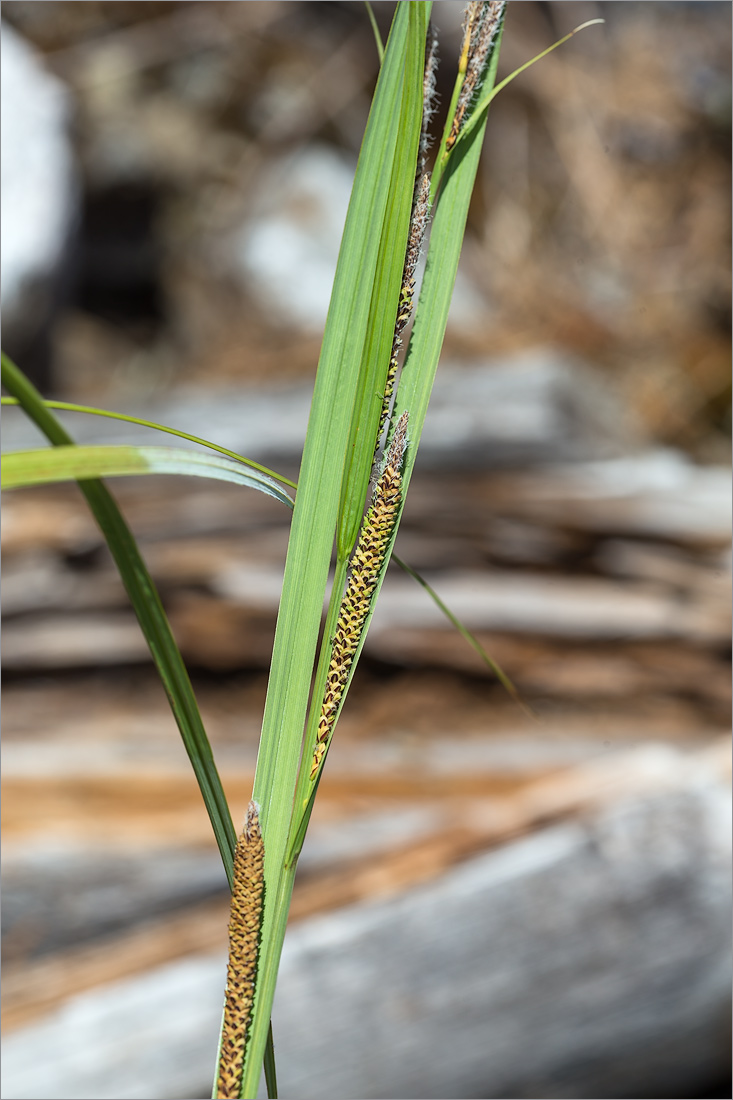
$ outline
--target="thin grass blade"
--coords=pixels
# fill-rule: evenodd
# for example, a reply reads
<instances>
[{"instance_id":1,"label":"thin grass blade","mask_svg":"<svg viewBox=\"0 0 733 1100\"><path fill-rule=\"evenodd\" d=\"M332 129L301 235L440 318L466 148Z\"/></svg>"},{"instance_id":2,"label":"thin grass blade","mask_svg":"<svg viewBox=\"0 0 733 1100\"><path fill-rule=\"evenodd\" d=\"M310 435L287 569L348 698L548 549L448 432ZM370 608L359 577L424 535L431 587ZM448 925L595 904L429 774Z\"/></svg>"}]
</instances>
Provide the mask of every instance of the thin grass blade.
<instances>
[{"instance_id":1,"label":"thin grass blade","mask_svg":"<svg viewBox=\"0 0 733 1100\"><path fill-rule=\"evenodd\" d=\"M485 113L482 123L461 147L454 147L443 177L437 200L430 237L425 274L419 298L415 321L395 401L394 418L409 412L408 443L402 470L402 497L403 505L416 455L442 346L474 182L479 162L487 118ZM313 804L311 793L301 776L296 794L295 811L289 837L288 859L295 862ZM400 508L380 574L372 604L340 702L339 713L343 707L364 642L398 531L401 512ZM495 78L502 32L500 25L490 58L484 85L491 88Z\"/></svg>"},{"instance_id":2,"label":"thin grass blade","mask_svg":"<svg viewBox=\"0 0 733 1100\"><path fill-rule=\"evenodd\" d=\"M384 47L376 20L371 3L367 0L365 0L365 5L374 36L380 64L382 63L384 55Z\"/></svg>"},{"instance_id":3,"label":"thin grass blade","mask_svg":"<svg viewBox=\"0 0 733 1100\"><path fill-rule=\"evenodd\" d=\"M109 546L147 642L196 776L230 884L232 880L233 855L236 836L228 806L188 675L168 622L156 587L145 565L135 541L111 493L100 480L84 480L79 486ZM38 391L8 357L2 354L2 383L17 399L28 415L55 447L73 445L73 440L44 403Z\"/></svg>"},{"instance_id":4,"label":"thin grass blade","mask_svg":"<svg viewBox=\"0 0 733 1100\"><path fill-rule=\"evenodd\" d=\"M294 875L284 864L309 694L333 543L339 512L342 478L360 380L359 369L366 344L385 217L399 131L406 58L415 41L424 40L427 6L410 1L397 6L365 134L346 221L316 380L292 524L253 794L261 809L260 817L265 843L265 913L254 1016L247 1050L241 1096L256 1096Z\"/></svg>"},{"instance_id":5,"label":"thin grass blade","mask_svg":"<svg viewBox=\"0 0 733 1100\"><path fill-rule=\"evenodd\" d=\"M87 480L102 477L135 476L157 474L171 474L210 478L256 489L293 508L293 501L277 482L255 470L221 456L175 448L131 445L91 446L68 445L4 454L2 465L2 487L8 489L73 480Z\"/></svg>"},{"instance_id":6,"label":"thin grass blade","mask_svg":"<svg viewBox=\"0 0 733 1100\"><path fill-rule=\"evenodd\" d=\"M340 559L348 557L353 548L362 517L377 438L384 392L389 365L409 228L423 108L422 77L425 49L426 26L419 36L409 36L397 136L384 220L380 235L380 243L365 342L360 367L356 398L353 408L340 503L337 539L337 552ZM424 20L429 12L422 10L414 13L415 19Z\"/></svg>"},{"instance_id":7,"label":"thin grass blade","mask_svg":"<svg viewBox=\"0 0 733 1100\"><path fill-rule=\"evenodd\" d=\"M409 446L405 458L403 477L406 489L410 479L441 352L472 192L479 163L488 114L484 113L482 119L469 137L454 147L443 176L433 215L425 272L421 288L412 332L395 402L395 417L409 410ZM494 83L503 28L500 26L489 62L484 86L490 88Z\"/></svg>"},{"instance_id":8,"label":"thin grass blade","mask_svg":"<svg viewBox=\"0 0 733 1100\"><path fill-rule=\"evenodd\" d=\"M68 402L44 399L43 403L46 408L55 410L72 412L112 419L169 434L189 441L221 454L261 472L274 480L296 489L296 483L272 470L240 454L206 439L162 424L134 416ZM18 399L3 396L0 401L3 406L18 406Z\"/></svg>"},{"instance_id":9,"label":"thin grass blade","mask_svg":"<svg viewBox=\"0 0 733 1100\"><path fill-rule=\"evenodd\" d=\"M568 41L577 33L591 26L605 23L604 18L594 18L583 23L534 57L520 66L499 83L485 92L472 110L471 116L467 121L458 138L456 144L468 138L473 131L480 123L491 102L501 91L519 75L537 62Z\"/></svg>"},{"instance_id":10,"label":"thin grass blade","mask_svg":"<svg viewBox=\"0 0 733 1100\"><path fill-rule=\"evenodd\" d=\"M530 713L528 706L521 698L515 685L497 662L488 653L477 638L454 614L424 577L407 563L393 553L391 560L410 576L425 590L441 612L475 651L493 673L508 693L526 713Z\"/></svg>"}]
</instances>

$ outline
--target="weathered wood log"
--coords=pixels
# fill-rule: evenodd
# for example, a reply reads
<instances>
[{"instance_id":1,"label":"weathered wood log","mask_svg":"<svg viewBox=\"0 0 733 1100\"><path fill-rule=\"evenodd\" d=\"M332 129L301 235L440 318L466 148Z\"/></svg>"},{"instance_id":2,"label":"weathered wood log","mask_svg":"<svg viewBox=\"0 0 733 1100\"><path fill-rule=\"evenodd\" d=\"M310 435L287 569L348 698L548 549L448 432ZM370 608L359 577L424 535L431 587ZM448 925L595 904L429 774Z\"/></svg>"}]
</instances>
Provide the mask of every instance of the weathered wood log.
<instances>
[{"instance_id":1,"label":"weathered wood log","mask_svg":"<svg viewBox=\"0 0 733 1100\"><path fill-rule=\"evenodd\" d=\"M275 1013L281 1095L305 1097L638 1097L711 1095L706 1089L729 1068L725 1025L729 1010L729 791L719 749L695 757L658 749L619 756L610 770L590 765L538 788L534 809L566 820L433 876L411 861L423 883L295 925L286 941ZM56 1012L5 1037L4 1094L25 1098L199 1097L207 1094L220 1011L225 955L199 955L76 996ZM450 848L466 825L438 811L440 834Z\"/></svg>"}]
</instances>

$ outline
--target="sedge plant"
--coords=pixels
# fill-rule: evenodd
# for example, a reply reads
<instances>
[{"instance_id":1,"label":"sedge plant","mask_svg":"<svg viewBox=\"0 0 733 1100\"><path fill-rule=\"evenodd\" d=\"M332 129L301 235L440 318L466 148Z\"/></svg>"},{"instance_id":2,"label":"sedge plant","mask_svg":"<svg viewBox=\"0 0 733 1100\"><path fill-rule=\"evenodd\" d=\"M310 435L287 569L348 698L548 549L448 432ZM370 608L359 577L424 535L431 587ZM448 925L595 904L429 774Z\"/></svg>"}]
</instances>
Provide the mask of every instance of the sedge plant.
<instances>
[{"instance_id":1,"label":"sedge plant","mask_svg":"<svg viewBox=\"0 0 733 1100\"><path fill-rule=\"evenodd\" d=\"M19 404L53 446L5 456L2 485L9 488L75 478L107 541L159 672L200 788L232 890L229 961L214 1097L256 1097L264 1064L269 1096L277 1096L270 1020L295 873L330 743L353 676L397 534L439 359L490 102L515 73L497 85L495 80L507 0L472 0L466 7L463 42L454 89L431 177L426 171L437 59L436 37L430 24L431 3L400 0L386 45L382 44L370 9L381 65L358 162L323 339L297 487L279 474L203 439L139 419L88 407L44 400L17 366L2 356L3 403ZM224 479L270 494L293 511L252 798L238 838L189 679L158 594L135 541L103 477L152 473L175 473ZM53 409L132 420L205 446L203 451L143 446L77 447ZM513 693L513 685L416 572L400 562L425 588ZM415 299L415 269L429 225L426 265L419 297ZM401 354L403 334L414 314L414 323L404 358ZM325 626L321 612L328 597Z\"/></svg>"}]
</instances>

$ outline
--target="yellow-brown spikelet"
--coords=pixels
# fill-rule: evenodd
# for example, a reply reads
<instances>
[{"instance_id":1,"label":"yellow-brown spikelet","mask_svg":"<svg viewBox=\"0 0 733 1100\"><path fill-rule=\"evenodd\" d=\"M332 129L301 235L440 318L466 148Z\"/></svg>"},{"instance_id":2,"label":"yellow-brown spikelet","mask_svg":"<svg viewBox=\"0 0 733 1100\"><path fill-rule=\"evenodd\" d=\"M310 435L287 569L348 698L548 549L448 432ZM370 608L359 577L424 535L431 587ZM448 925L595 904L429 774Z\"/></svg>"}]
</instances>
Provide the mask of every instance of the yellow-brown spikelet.
<instances>
[{"instance_id":1,"label":"yellow-brown spikelet","mask_svg":"<svg viewBox=\"0 0 733 1100\"><path fill-rule=\"evenodd\" d=\"M250 1026L256 979L263 908L264 888L264 848L256 803L249 802L243 830L238 840L234 857L234 875L229 926L229 952L222 1038L217 1080L217 1099L237 1100L240 1094L244 1061L244 1053Z\"/></svg>"},{"instance_id":2,"label":"yellow-brown spikelet","mask_svg":"<svg viewBox=\"0 0 733 1100\"><path fill-rule=\"evenodd\" d=\"M452 148L459 135L465 119L466 112L474 95L480 88L484 78L487 63L507 0L471 0L467 8L464 26L464 38L459 69L466 74L457 101L450 133L446 143L446 152Z\"/></svg>"},{"instance_id":3,"label":"yellow-brown spikelet","mask_svg":"<svg viewBox=\"0 0 733 1100\"><path fill-rule=\"evenodd\" d=\"M471 47L474 40L475 32L484 7L482 0L470 0L464 12L463 28L463 39L458 68L459 73L465 74L467 70Z\"/></svg>"},{"instance_id":4,"label":"yellow-brown spikelet","mask_svg":"<svg viewBox=\"0 0 733 1100\"><path fill-rule=\"evenodd\" d=\"M371 505L363 522L352 559L349 576L338 616L317 731L317 741L311 765L310 778L315 779L319 771L340 705L344 689L370 608L401 501L402 491L401 467L407 441L408 412L404 412L398 422L385 461L384 468L376 484Z\"/></svg>"}]
</instances>

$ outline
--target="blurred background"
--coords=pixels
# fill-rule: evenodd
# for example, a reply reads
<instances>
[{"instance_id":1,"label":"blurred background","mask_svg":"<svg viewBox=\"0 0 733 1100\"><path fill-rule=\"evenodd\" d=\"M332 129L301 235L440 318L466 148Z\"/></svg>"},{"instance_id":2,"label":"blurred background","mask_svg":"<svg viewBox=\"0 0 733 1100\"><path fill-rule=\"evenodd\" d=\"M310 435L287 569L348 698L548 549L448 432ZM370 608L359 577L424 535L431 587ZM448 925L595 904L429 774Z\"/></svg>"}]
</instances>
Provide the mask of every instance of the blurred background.
<instances>
[{"instance_id":1,"label":"blurred background","mask_svg":"<svg viewBox=\"0 0 733 1100\"><path fill-rule=\"evenodd\" d=\"M505 75L587 18L604 18L519 77L493 103L438 380L397 545L514 680L525 704L519 707L408 576L390 571L323 781L299 873L274 1022L283 1096L708 1097L729 1095L729 1032L730 380L730 5L724 2L509 3L499 74ZM338 245L378 63L361 2L5 2L2 38L2 343L47 395L139 415L202 435L296 477ZM210 1088L223 984L227 894L223 873L185 753L111 562L74 486L6 494L3 502L4 1094L19 1097L204 1097ZM289 519L272 499L213 482L145 478L113 483L159 587L192 676L236 821L250 795ZM454 78L463 4L437 1L440 105L446 110ZM65 422L80 442L162 441L133 427L70 415ZM21 413L4 409L4 449L39 445ZM375 2L385 38L395 5Z\"/></svg>"}]
</instances>

